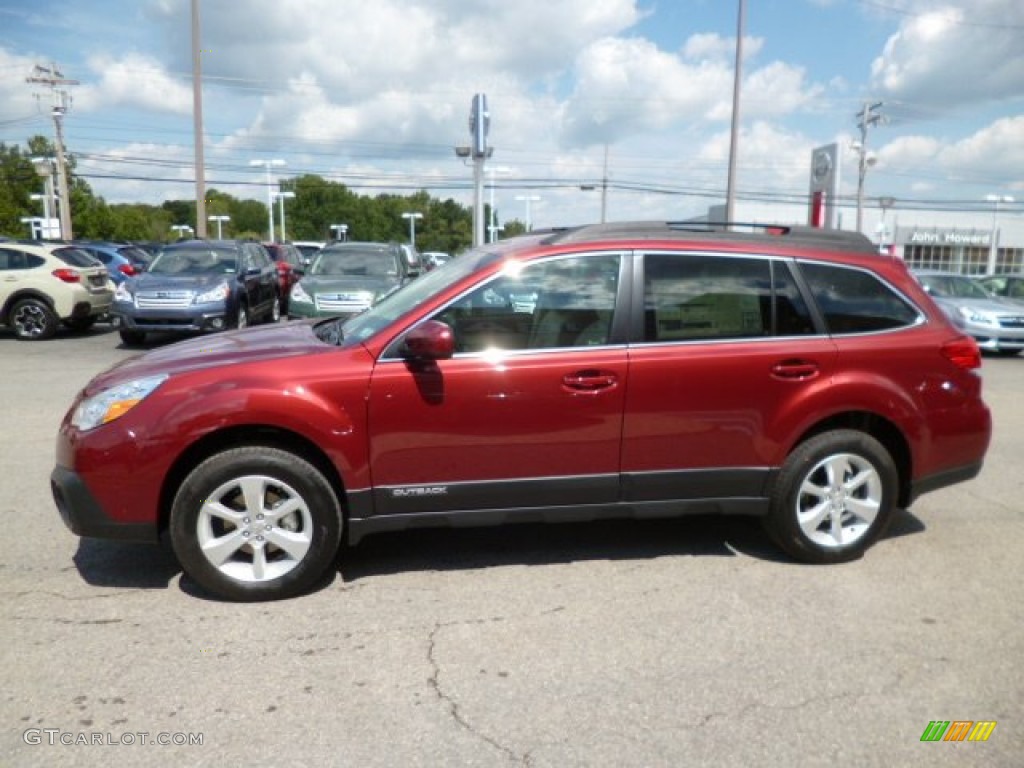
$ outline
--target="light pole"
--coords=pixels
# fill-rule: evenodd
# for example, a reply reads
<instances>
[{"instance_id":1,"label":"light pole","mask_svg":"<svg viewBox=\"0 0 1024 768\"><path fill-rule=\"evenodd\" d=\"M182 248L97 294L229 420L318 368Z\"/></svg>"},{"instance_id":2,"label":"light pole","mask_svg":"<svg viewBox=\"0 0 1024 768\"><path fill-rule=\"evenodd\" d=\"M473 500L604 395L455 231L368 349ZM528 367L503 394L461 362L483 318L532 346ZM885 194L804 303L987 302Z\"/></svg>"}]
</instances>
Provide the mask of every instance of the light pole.
<instances>
[{"instance_id":1,"label":"light pole","mask_svg":"<svg viewBox=\"0 0 1024 768\"><path fill-rule=\"evenodd\" d=\"M515 200L525 202L525 226L527 232L532 231L531 204L533 202L541 201L541 197L537 195L516 195Z\"/></svg>"},{"instance_id":2,"label":"light pole","mask_svg":"<svg viewBox=\"0 0 1024 768\"><path fill-rule=\"evenodd\" d=\"M415 248L415 221L423 218L423 214L419 212L403 212L401 215L403 219L407 219L409 221L410 233L410 243L413 248Z\"/></svg>"},{"instance_id":3,"label":"light pole","mask_svg":"<svg viewBox=\"0 0 1024 768\"><path fill-rule=\"evenodd\" d=\"M334 236L335 240L340 241L347 241L348 224L334 224L329 227Z\"/></svg>"},{"instance_id":4,"label":"light pole","mask_svg":"<svg viewBox=\"0 0 1024 768\"><path fill-rule=\"evenodd\" d=\"M223 239L222 224L225 222L230 221L230 216L226 215L212 215L208 216L208 221L216 222L217 226L217 240Z\"/></svg>"},{"instance_id":5,"label":"light pole","mask_svg":"<svg viewBox=\"0 0 1024 768\"><path fill-rule=\"evenodd\" d=\"M745 26L745 0L739 0L737 23L737 40L736 44L731 123L725 211L725 218L727 223L732 223L735 214L736 180L736 170L738 154L738 144L743 48L743 41ZM602 223L604 220L604 211L602 211Z\"/></svg>"},{"instance_id":6,"label":"light pole","mask_svg":"<svg viewBox=\"0 0 1024 768\"><path fill-rule=\"evenodd\" d=\"M489 206L490 212L488 230L488 242L495 242L497 238L498 227L495 206L495 187L496 183L495 178L496 174L507 174L511 173L513 169L505 166L491 166L486 169L490 175Z\"/></svg>"},{"instance_id":7,"label":"light pole","mask_svg":"<svg viewBox=\"0 0 1024 768\"><path fill-rule=\"evenodd\" d=\"M987 274L995 274L998 257L998 217L999 207L1001 203L1015 203L1015 198L1009 195L987 194L985 200L993 204L992 225L990 239L990 248L987 271Z\"/></svg>"},{"instance_id":8,"label":"light pole","mask_svg":"<svg viewBox=\"0 0 1024 768\"><path fill-rule=\"evenodd\" d=\"M183 240L186 232L190 233L194 232L193 228L188 225L172 225L170 229L178 233L178 238Z\"/></svg>"},{"instance_id":9,"label":"light pole","mask_svg":"<svg viewBox=\"0 0 1024 768\"><path fill-rule=\"evenodd\" d=\"M887 211L895 205L895 198L885 196L879 198L879 204L881 211L881 219L878 227L879 241L879 252L890 255L888 249L890 240L887 221Z\"/></svg>"},{"instance_id":10,"label":"light pole","mask_svg":"<svg viewBox=\"0 0 1024 768\"><path fill-rule=\"evenodd\" d=\"M285 208L284 203L285 199L290 199L295 197L295 193L291 191L283 191L275 193L274 197L279 201L279 207L281 226L281 242L287 242L285 222Z\"/></svg>"},{"instance_id":11,"label":"light pole","mask_svg":"<svg viewBox=\"0 0 1024 768\"><path fill-rule=\"evenodd\" d=\"M52 225L51 203L57 200L54 190L53 174L54 162L52 158L44 157L33 157L31 160L38 175L43 179L44 189L41 196L32 195L32 199L43 199L44 220L40 223L40 238L45 239L50 237L54 229Z\"/></svg>"},{"instance_id":12,"label":"light pole","mask_svg":"<svg viewBox=\"0 0 1024 768\"><path fill-rule=\"evenodd\" d=\"M267 196L268 204L268 239L273 242L275 230L273 210L273 183L271 175L271 167L280 167L286 165L284 159L276 159L250 160L250 166L260 166L265 167L266 171Z\"/></svg>"}]
</instances>

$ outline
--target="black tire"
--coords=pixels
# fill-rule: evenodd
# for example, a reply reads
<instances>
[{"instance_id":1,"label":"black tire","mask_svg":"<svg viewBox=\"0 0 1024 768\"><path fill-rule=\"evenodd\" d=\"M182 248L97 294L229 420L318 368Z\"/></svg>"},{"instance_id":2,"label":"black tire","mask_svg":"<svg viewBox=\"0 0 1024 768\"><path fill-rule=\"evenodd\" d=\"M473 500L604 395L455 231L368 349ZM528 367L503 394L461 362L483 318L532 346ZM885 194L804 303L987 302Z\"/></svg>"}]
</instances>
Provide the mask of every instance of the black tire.
<instances>
[{"instance_id":1,"label":"black tire","mask_svg":"<svg viewBox=\"0 0 1024 768\"><path fill-rule=\"evenodd\" d=\"M272 305L266 319L266 323L277 323L280 321L282 310L280 298L275 294Z\"/></svg>"},{"instance_id":2,"label":"black tire","mask_svg":"<svg viewBox=\"0 0 1024 768\"><path fill-rule=\"evenodd\" d=\"M60 323L59 319L53 310L46 302L32 297L19 300L12 307L8 321L18 340L45 340L51 338L55 335Z\"/></svg>"},{"instance_id":3,"label":"black tire","mask_svg":"<svg viewBox=\"0 0 1024 768\"><path fill-rule=\"evenodd\" d=\"M145 332L135 330L121 329L119 335L124 345L131 346L143 345L146 336Z\"/></svg>"},{"instance_id":4,"label":"black tire","mask_svg":"<svg viewBox=\"0 0 1024 768\"><path fill-rule=\"evenodd\" d=\"M1009 349L998 349L997 354L1004 357L1013 357L1019 355L1019 350Z\"/></svg>"},{"instance_id":5,"label":"black tire","mask_svg":"<svg viewBox=\"0 0 1024 768\"><path fill-rule=\"evenodd\" d=\"M316 467L293 453L264 446L245 446L218 453L198 465L178 488L172 507L170 525L171 544L185 572L202 587L218 596L237 601L281 600L307 591L324 578L334 561L341 541L342 519L341 507L330 483ZM241 491L244 482L251 493L245 499ZM287 542L288 548L278 545Z\"/></svg>"},{"instance_id":6,"label":"black tire","mask_svg":"<svg viewBox=\"0 0 1024 768\"><path fill-rule=\"evenodd\" d=\"M92 328L96 323L98 318L95 316L91 316L87 317L66 319L64 322L66 326L75 332L84 332Z\"/></svg>"},{"instance_id":7,"label":"black tire","mask_svg":"<svg viewBox=\"0 0 1024 768\"><path fill-rule=\"evenodd\" d=\"M239 329L249 327L251 319L249 315L249 311L247 305L243 302L239 302L235 315L232 328Z\"/></svg>"},{"instance_id":8,"label":"black tire","mask_svg":"<svg viewBox=\"0 0 1024 768\"><path fill-rule=\"evenodd\" d=\"M885 531L893 514L898 490L897 470L891 455L879 441L865 433L853 430L835 430L814 436L796 447L784 463L773 489L769 514L763 521L768 533L783 550L799 561L810 563L837 563L858 559Z\"/></svg>"}]
</instances>

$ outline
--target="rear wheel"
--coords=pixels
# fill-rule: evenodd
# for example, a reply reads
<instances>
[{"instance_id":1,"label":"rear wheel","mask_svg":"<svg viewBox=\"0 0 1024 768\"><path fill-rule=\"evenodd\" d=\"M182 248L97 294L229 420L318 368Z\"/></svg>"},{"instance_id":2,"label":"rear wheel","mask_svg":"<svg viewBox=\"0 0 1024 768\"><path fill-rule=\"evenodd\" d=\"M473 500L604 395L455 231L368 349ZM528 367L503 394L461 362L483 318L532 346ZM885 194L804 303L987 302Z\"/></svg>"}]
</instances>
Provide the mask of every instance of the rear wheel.
<instances>
[{"instance_id":1,"label":"rear wheel","mask_svg":"<svg viewBox=\"0 0 1024 768\"><path fill-rule=\"evenodd\" d=\"M246 601L281 599L307 591L325 576L336 555L341 540L342 520L340 505L329 482L317 468L294 453L262 446L248 446L217 453L194 469L178 489L171 512L170 531L173 548L185 571L205 589L228 599Z\"/></svg>"},{"instance_id":2,"label":"rear wheel","mask_svg":"<svg viewBox=\"0 0 1024 768\"><path fill-rule=\"evenodd\" d=\"M897 472L891 456L882 444L868 434L852 430L835 430L815 436L798 446L784 463L772 494L770 512L764 522L769 534L787 553L799 560L811 563L835 563L856 559L883 534L893 513L898 487Z\"/></svg>"},{"instance_id":3,"label":"rear wheel","mask_svg":"<svg viewBox=\"0 0 1024 768\"><path fill-rule=\"evenodd\" d=\"M18 340L45 340L54 336L59 325L59 319L49 305L40 299L34 298L24 298L15 303L10 313L9 322Z\"/></svg>"}]
</instances>

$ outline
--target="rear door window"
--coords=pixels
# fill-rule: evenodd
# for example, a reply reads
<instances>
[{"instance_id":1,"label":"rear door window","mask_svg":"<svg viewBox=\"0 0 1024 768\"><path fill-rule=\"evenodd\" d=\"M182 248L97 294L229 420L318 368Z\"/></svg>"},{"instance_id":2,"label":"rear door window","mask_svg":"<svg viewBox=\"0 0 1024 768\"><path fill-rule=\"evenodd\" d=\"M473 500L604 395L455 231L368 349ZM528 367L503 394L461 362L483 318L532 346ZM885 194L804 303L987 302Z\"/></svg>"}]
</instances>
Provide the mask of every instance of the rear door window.
<instances>
[{"instance_id":1,"label":"rear door window","mask_svg":"<svg viewBox=\"0 0 1024 768\"><path fill-rule=\"evenodd\" d=\"M784 335L801 335L814 333L814 326L809 310L787 267L783 262L766 258L680 253L649 253L644 255L644 340L648 342L699 341L726 339L746 339Z\"/></svg>"}]
</instances>

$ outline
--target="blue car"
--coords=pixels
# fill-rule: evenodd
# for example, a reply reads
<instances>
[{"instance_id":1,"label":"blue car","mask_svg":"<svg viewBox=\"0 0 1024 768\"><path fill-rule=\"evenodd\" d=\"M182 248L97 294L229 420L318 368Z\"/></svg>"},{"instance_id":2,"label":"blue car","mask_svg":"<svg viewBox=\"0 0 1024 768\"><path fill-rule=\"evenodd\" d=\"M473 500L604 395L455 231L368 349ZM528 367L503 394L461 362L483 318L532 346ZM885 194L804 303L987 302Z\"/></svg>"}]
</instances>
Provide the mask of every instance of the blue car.
<instances>
[{"instance_id":1,"label":"blue car","mask_svg":"<svg viewBox=\"0 0 1024 768\"><path fill-rule=\"evenodd\" d=\"M85 251L105 265L112 281L118 286L128 278L139 274L144 271L148 262L152 260L152 256L142 249L134 245L108 242L76 242L74 246Z\"/></svg>"},{"instance_id":2,"label":"blue car","mask_svg":"<svg viewBox=\"0 0 1024 768\"><path fill-rule=\"evenodd\" d=\"M125 345L141 344L149 332L198 333L244 327L254 322L277 322L282 314L276 266L263 246L257 242L220 240L190 240L166 246L143 273L126 280L117 287L110 313Z\"/></svg>"}]
</instances>

